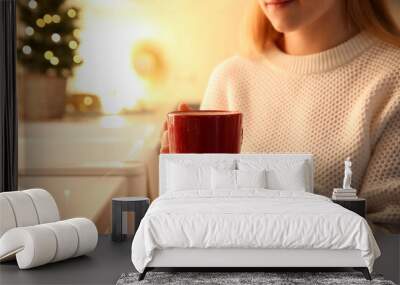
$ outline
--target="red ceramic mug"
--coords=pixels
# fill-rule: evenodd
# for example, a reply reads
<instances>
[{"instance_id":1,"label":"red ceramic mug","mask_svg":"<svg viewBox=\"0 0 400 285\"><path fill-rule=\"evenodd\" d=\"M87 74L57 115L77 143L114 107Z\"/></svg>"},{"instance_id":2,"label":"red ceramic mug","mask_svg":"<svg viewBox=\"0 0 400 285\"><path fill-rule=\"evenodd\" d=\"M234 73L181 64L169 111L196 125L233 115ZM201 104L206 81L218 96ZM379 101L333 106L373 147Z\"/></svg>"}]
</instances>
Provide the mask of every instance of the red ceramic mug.
<instances>
[{"instance_id":1,"label":"red ceramic mug","mask_svg":"<svg viewBox=\"0 0 400 285\"><path fill-rule=\"evenodd\" d=\"M169 148L169 153L240 153L242 140L242 113L234 111L206 110L195 110L191 111L178 111L172 112L167 115L168 128Z\"/></svg>"}]
</instances>

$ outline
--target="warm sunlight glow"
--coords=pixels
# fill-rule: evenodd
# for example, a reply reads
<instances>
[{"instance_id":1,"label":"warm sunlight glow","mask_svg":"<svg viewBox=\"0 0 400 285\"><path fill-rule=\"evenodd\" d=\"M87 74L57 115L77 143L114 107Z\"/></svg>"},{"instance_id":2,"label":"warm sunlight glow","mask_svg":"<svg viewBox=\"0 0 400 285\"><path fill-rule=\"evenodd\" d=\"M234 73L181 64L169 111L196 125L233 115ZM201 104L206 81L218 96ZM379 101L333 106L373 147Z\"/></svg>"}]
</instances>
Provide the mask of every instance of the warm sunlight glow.
<instances>
[{"instance_id":1,"label":"warm sunlight glow","mask_svg":"<svg viewBox=\"0 0 400 285\"><path fill-rule=\"evenodd\" d=\"M197 103L201 100L211 72L214 67L237 51L237 38L244 2L249 0L236 0L241 3L232 5L232 0L206 1L164 0L89 0L83 1L73 0L80 9L80 28L73 33L79 45L77 51L82 60L82 65L76 68L73 78L69 81L68 94L87 93L98 96L106 113L118 113L124 109L135 110L157 108L183 101ZM148 43L150 50L144 49L135 52L136 48Z\"/></svg>"},{"instance_id":2,"label":"warm sunlight glow","mask_svg":"<svg viewBox=\"0 0 400 285\"><path fill-rule=\"evenodd\" d=\"M83 61L82 65L76 69L75 77L72 81L71 88L80 92L95 94L100 98L104 113L109 114L114 114L118 113L124 109L129 109L133 108L138 100L146 95L146 83L138 77L133 69L131 56L133 46L141 40L154 37L155 33L151 28L150 24L141 22L132 16L132 12L126 14L119 12L124 10L135 11L130 1L118 1L114 2L108 1L90 1L85 3L89 6L83 6L82 20L82 28L80 32L80 44L78 52ZM74 43L70 43L70 48L75 48Z\"/></svg>"}]
</instances>

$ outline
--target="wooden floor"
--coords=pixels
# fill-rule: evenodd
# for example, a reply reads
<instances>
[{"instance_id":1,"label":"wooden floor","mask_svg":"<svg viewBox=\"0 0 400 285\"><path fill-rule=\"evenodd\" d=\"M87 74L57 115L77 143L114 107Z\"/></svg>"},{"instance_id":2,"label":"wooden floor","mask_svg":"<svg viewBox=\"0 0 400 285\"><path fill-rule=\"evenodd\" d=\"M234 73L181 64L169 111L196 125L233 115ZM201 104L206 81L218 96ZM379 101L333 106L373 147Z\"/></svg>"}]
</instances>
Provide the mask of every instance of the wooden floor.
<instances>
[{"instance_id":1,"label":"wooden floor","mask_svg":"<svg viewBox=\"0 0 400 285\"><path fill-rule=\"evenodd\" d=\"M0 285L23 284L102 284L115 284L122 273L134 271L130 256L131 241L126 241L118 243L112 242L109 236L101 236L96 250L87 256L83 256L27 270L19 270L16 262L9 262L0 264Z\"/></svg>"},{"instance_id":2,"label":"wooden floor","mask_svg":"<svg viewBox=\"0 0 400 285\"><path fill-rule=\"evenodd\" d=\"M393 234L389 234L381 232L374 233L374 235L381 251L381 256L375 262L374 267L374 271L383 275L386 279L391 280L397 284L400 284L400 233Z\"/></svg>"},{"instance_id":3,"label":"wooden floor","mask_svg":"<svg viewBox=\"0 0 400 285\"><path fill-rule=\"evenodd\" d=\"M109 236L101 236L96 250L87 256L80 257L28 270L19 270L17 266L16 262L0 263L0 285L29 284L115 284L122 273L131 272L135 271L131 261L130 254L131 242L130 240L118 243L112 242ZM394 281L396 284L400 284L400 235L377 235L376 237L383 256L376 261L374 271L377 273L383 274L385 278Z\"/></svg>"}]
</instances>

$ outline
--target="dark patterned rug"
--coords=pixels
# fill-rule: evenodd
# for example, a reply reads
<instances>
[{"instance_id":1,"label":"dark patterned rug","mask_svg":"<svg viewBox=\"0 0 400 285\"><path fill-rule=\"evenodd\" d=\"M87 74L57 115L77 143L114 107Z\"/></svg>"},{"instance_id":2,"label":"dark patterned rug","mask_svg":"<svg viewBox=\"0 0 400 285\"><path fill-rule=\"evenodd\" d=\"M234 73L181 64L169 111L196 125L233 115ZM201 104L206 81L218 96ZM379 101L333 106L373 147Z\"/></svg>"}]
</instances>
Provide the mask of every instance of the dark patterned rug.
<instances>
[{"instance_id":1,"label":"dark patterned rug","mask_svg":"<svg viewBox=\"0 0 400 285\"><path fill-rule=\"evenodd\" d=\"M356 285L360 284L377 285L396 285L392 281L384 280L382 276L378 275L372 275L373 281L366 280L361 273L357 272L148 272L144 280L138 282L138 273L134 273L122 274L117 283L117 285L155 284L160 285L169 284L174 285L197 284L229 285L244 284L291 285L303 284L334 285Z\"/></svg>"}]
</instances>

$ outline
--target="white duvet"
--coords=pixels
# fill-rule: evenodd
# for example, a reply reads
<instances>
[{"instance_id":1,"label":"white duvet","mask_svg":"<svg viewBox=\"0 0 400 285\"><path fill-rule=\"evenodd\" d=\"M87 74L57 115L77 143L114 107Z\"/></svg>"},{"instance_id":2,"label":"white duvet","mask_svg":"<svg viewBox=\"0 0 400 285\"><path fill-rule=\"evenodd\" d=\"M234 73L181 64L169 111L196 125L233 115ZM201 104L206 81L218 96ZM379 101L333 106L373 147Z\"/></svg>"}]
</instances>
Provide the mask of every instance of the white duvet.
<instances>
[{"instance_id":1,"label":"white duvet","mask_svg":"<svg viewBox=\"0 0 400 285\"><path fill-rule=\"evenodd\" d=\"M306 192L248 189L249 190L208 192L189 191L173 192L165 194L154 201L142 221L134 238L132 246L132 261L136 269L141 273L152 258L155 249L176 248L278 248L325 249L359 249L367 267L372 271L374 261L381 253L365 219L354 213L332 202L328 198Z\"/></svg>"}]
</instances>

